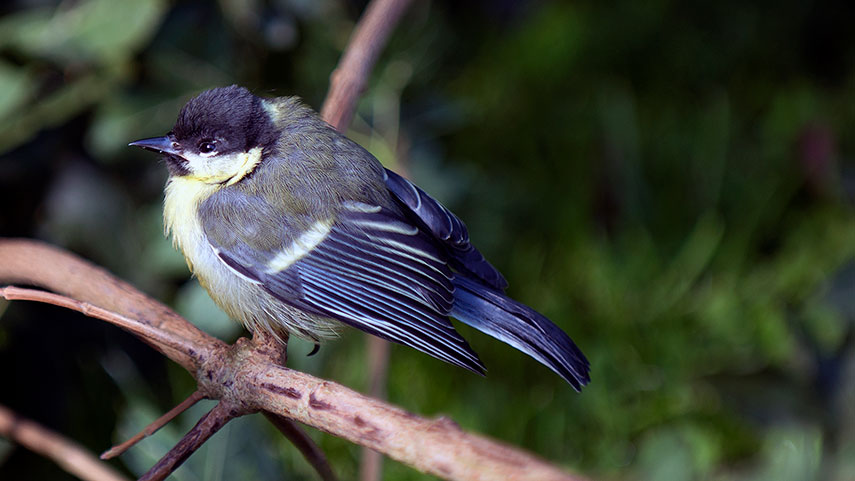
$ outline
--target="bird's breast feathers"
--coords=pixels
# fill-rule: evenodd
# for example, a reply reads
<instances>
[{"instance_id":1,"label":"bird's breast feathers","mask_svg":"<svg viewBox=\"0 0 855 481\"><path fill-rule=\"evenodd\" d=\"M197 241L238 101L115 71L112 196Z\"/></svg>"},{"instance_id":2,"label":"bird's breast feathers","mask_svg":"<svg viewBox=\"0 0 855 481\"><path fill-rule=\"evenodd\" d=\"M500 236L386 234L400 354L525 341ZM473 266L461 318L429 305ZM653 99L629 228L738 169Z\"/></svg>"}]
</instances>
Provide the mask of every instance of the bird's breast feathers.
<instances>
[{"instance_id":1,"label":"bird's breast feathers","mask_svg":"<svg viewBox=\"0 0 855 481\"><path fill-rule=\"evenodd\" d=\"M211 184L188 177L171 177L166 184L164 203L164 233L168 236L171 232L174 245L182 251L187 259L189 267L193 270L198 257L196 252L200 246L207 244L198 211L199 205L221 188L221 184Z\"/></svg>"},{"instance_id":2,"label":"bird's breast feathers","mask_svg":"<svg viewBox=\"0 0 855 481\"><path fill-rule=\"evenodd\" d=\"M223 184L211 184L188 177L172 177L166 187L164 205L164 226L166 235L172 234L173 244L183 253L189 268L204 286L218 289L211 284L235 284L228 286L220 286L224 294L239 291L238 285L252 281L222 262L216 251L207 238L199 212L199 207L205 200L222 188Z\"/></svg>"},{"instance_id":3,"label":"bird's breast feathers","mask_svg":"<svg viewBox=\"0 0 855 481\"><path fill-rule=\"evenodd\" d=\"M234 319L242 322L251 328L258 324L264 325L266 330L276 333L277 329L270 324L271 320L259 312L277 312L275 301L261 289L257 282L241 274L223 262L207 237L199 213L199 207L208 198L224 187L222 184L210 184L197 179L186 177L171 177L166 187L164 205L164 219L165 233L172 236L173 243L183 254L190 269L214 300ZM298 334L303 333L295 329Z\"/></svg>"}]
</instances>

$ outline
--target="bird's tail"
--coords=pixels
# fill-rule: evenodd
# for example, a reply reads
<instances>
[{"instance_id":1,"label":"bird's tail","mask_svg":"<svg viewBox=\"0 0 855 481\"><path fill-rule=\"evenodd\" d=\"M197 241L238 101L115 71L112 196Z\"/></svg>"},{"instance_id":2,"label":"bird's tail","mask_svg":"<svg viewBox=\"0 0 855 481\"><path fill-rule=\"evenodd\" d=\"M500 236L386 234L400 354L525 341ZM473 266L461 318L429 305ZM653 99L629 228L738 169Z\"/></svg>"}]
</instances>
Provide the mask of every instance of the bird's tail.
<instances>
[{"instance_id":1,"label":"bird's tail","mask_svg":"<svg viewBox=\"0 0 855 481\"><path fill-rule=\"evenodd\" d=\"M577 391L590 381L588 360L566 333L544 316L529 307L507 297L501 293L458 274L454 281L455 289L455 300L451 315L462 322L512 346L534 358L554 371L574 387Z\"/></svg>"}]
</instances>

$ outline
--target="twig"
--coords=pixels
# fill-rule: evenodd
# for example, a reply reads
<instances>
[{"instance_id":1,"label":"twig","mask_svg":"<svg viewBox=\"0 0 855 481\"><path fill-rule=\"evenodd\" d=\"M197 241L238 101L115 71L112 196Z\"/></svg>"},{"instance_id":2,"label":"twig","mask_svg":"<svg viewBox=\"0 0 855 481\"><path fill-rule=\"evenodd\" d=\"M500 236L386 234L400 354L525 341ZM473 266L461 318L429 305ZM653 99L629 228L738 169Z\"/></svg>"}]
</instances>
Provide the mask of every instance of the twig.
<instances>
[{"instance_id":1,"label":"twig","mask_svg":"<svg viewBox=\"0 0 855 481\"><path fill-rule=\"evenodd\" d=\"M32 421L18 417L14 412L4 406L0 405L0 435L33 451L53 460L66 471L79 478L86 481L128 481L125 477L108 465L102 462L75 442L55 433Z\"/></svg>"},{"instance_id":2,"label":"twig","mask_svg":"<svg viewBox=\"0 0 855 481\"><path fill-rule=\"evenodd\" d=\"M393 28L410 3L410 0L373 0L368 6L354 30L347 47L337 67L331 75L330 88L321 111L322 118L339 131L344 131L350 123L356 105L356 101L364 89L369 75Z\"/></svg>"},{"instance_id":3,"label":"twig","mask_svg":"<svg viewBox=\"0 0 855 481\"><path fill-rule=\"evenodd\" d=\"M204 394L196 390L193 394L156 420L151 423L138 433L122 443L112 447L100 455L101 460L107 460L122 454L143 439L154 434L162 427L168 423L177 416L191 407L201 400L205 398Z\"/></svg>"},{"instance_id":4,"label":"twig","mask_svg":"<svg viewBox=\"0 0 855 481\"><path fill-rule=\"evenodd\" d=\"M208 335L167 307L142 293L131 285L111 275L107 271L56 247L26 239L2 239L0 246L0 282L7 284L19 284L43 287L81 302L91 304L119 316L123 316L136 322L156 329L164 336L170 335L197 347L204 346L211 349L226 346L223 342ZM194 353L172 348L168 345L150 341L151 345L192 373L197 369L199 350Z\"/></svg>"},{"instance_id":5,"label":"twig","mask_svg":"<svg viewBox=\"0 0 855 481\"><path fill-rule=\"evenodd\" d=\"M32 289L9 286L0 289L0 296L8 300L21 300L36 301L62 307L80 312L87 316L107 321L113 324L123 328L145 340L162 346L166 346L192 357L196 353L186 341L138 320L127 317L104 309L87 302L83 302L48 292Z\"/></svg>"},{"instance_id":6,"label":"twig","mask_svg":"<svg viewBox=\"0 0 855 481\"><path fill-rule=\"evenodd\" d=\"M248 411L221 400L212 410L205 414L189 432L157 463L138 480L141 481L161 481L171 474L177 468L208 439L232 419L247 414Z\"/></svg>"},{"instance_id":7,"label":"twig","mask_svg":"<svg viewBox=\"0 0 855 481\"><path fill-rule=\"evenodd\" d=\"M324 453L314 441L302 428L293 421L282 416L266 412L263 414L272 424L298 448L305 458L313 467L318 473L323 481L337 481L337 478L332 469Z\"/></svg>"}]
</instances>

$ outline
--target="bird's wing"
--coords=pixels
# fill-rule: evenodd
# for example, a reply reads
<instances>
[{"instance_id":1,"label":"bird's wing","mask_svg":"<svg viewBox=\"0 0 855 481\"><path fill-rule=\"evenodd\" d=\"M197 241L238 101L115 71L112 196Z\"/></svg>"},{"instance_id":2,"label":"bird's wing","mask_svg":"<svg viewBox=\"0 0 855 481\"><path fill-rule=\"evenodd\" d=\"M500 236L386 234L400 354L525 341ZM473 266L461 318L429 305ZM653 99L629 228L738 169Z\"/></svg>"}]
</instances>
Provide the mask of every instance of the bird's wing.
<instances>
[{"instance_id":1,"label":"bird's wing","mask_svg":"<svg viewBox=\"0 0 855 481\"><path fill-rule=\"evenodd\" d=\"M387 187L394 195L404 208L410 212L417 222L445 246L450 257L451 264L454 268L472 275L496 290L504 291L508 284L500 272L492 266L470 242L466 226L460 219L421 189L399 175L387 169L385 173L385 182Z\"/></svg>"},{"instance_id":2,"label":"bird's wing","mask_svg":"<svg viewBox=\"0 0 855 481\"><path fill-rule=\"evenodd\" d=\"M217 228L205 229L209 241L220 259L235 271L259 283L276 298L299 309L332 318L382 338L412 347L440 359L482 374L486 371L477 355L454 329L447 316L454 302L453 274L442 251L431 236L404 219L401 214L389 208L348 201L335 221L317 223L297 238L293 238L275 252L248 249L252 239L241 242L218 242Z\"/></svg>"}]
</instances>

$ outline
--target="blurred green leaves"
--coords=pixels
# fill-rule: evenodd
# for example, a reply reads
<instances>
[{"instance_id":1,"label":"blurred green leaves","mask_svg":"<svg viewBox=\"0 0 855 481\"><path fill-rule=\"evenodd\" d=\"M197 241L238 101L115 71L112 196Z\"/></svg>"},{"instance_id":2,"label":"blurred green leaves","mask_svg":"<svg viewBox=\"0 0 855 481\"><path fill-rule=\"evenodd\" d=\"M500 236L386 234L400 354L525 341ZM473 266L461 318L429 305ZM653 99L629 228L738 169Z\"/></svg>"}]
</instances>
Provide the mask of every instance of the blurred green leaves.
<instances>
[{"instance_id":1,"label":"blurred green leaves","mask_svg":"<svg viewBox=\"0 0 855 481\"><path fill-rule=\"evenodd\" d=\"M111 94L116 84L128 76L132 56L150 39L165 13L166 2L159 0L145 0L122 2L107 0L84 0L76 2L65 2L56 7L34 8L13 13L0 20L0 49L13 52L19 64L0 63L0 153L28 139L39 129L59 124ZM57 78L62 78L57 87Z\"/></svg>"},{"instance_id":2,"label":"blurred green leaves","mask_svg":"<svg viewBox=\"0 0 855 481\"><path fill-rule=\"evenodd\" d=\"M0 48L12 48L20 54L61 64L95 64L105 66L127 60L127 56L141 47L150 37L159 24L167 3L160 0L137 0L130 2L119 2L108 0L82 0L75 2L62 3L55 8L37 8L9 15L0 22Z\"/></svg>"},{"instance_id":3,"label":"blurred green leaves","mask_svg":"<svg viewBox=\"0 0 855 481\"><path fill-rule=\"evenodd\" d=\"M24 69L17 68L5 62L0 62L0 116L6 116L23 104L32 94L33 85L29 83L30 77Z\"/></svg>"}]
</instances>

